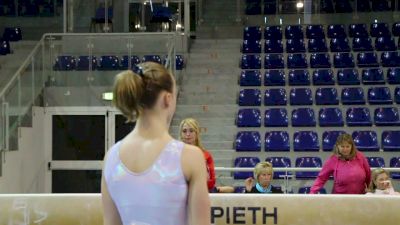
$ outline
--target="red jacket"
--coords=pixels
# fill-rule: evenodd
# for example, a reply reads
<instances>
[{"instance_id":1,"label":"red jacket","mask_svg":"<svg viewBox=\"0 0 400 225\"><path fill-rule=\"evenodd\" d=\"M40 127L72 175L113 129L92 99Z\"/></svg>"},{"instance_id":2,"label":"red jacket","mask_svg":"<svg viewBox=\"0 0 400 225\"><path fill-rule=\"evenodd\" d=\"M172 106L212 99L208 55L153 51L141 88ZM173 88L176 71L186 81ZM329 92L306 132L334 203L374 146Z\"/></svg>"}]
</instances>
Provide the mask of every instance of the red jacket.
<instances>
[{"instance_id":1,"label":"red jacket","mask_svg":"<svg viewBox=\"0 0 400 225\"><path fill-rule=\"evenodd\" d=\"M214 188L216 181L215 175L214 162L212 156L208 151L204 150L203 151L206 162L206 164L208 175L207 185L209 190L211 190Z\"/></svg>"}]
</instances>

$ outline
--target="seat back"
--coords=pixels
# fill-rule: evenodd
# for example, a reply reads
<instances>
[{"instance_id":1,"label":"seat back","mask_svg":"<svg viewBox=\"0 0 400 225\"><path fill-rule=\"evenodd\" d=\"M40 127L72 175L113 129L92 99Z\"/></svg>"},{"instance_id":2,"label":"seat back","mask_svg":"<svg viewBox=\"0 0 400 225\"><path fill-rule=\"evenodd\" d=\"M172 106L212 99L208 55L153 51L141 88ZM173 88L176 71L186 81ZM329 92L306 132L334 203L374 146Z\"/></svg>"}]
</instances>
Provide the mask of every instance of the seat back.
<instances>
[{"instance_id":1,"label":"seat back","mask_svg":"<svg viewBox=\"0 0 400 225\"><path fill-rule=\"evenodd\" d=\"M338 136L345 133L344 131L324 131L322 135L322 147L323 151L332 151L336 143Z\"/></svg>"},{"instance_id":2,"label":"seat back","mask_svg":"<svg viewBox=\"0 0 400 225\"><path fill-rule=\"evenodd\" d=\"M261 125L261 114L259 109L239 109L237 116L236 123L237 127L260 127Z\"/></svg>"},{"instance_id":3,"label":"seat back","mask_svg":"<svg viewBox=\"0 0 400 225\"><path fill-rule=\"evenodd\" d=\"M392 131L384 131L383 130L381 139L382 141L382 149L385 151L400 151L400 131L396 130L397 131L390 130Z\"/></svg>"},{"instance_id":4,"label":"seat back","mask_svg":"<svg viewBox=\"0 0 400 225\"><path fill-rule=\"evenodd\" d=\"M348 126L372 126L371 118L369 109L364 107L351 107L353 108L348 108L346 112L346 122Z\"/></svg>"},{"instance_id":5,"label":"seat back","mask_svg":"<svg viewBox=\"0 0 400 225\"><path fill-rule=\"evenodd\" d=\"M289 85L293 86L298 85L309 85L311 84L310 80L310 76L308 70L289 70Z\"/></svg>"},{"instance_id":6,"label":"seat back","mask_svg":"<svg viewBox=\"0 0 400 225\"><path fill-rule=\"evenodd\" d=\"M359 149L361 151L379 151L379 148L377 135L375 131L354 131L352 135L355 144L358 150Z\"/></svg>"},{"instance_id":7,"label":"seat back","mask_svg":"<svg viewBox=\"0 0 400 225\"><path fill-rule=\"evenodd\" d=\"M376 108L374 112L374 117L375 125L378 126L395 126L400 125L400 121L398 109L394 107L379 107L381 108Z\"/></svg>"},{"instance_id":8,"label":"seat back","mask_svg":"<svg viewBox=\"0 0 400 225\"><path fill-rule=\"evenodd\" d=\"M359 85L360 83L359 74L357 69L339 69L337 72L337 80L339 85Z\"/></svg>"},{"instance_id":9,"label":"seat back","mask_svg":"<svg viewBox=\"0 0 400 225\"><path fill-rule=\"evenodd\" d=\"M239 131L236 136L235 147L236 151L260 151L261 149L261 138L259 132L253 131Z\"/></svg>"},{"instance_id":10,"label":"seat back","mask_svg":"<svg viewBox=\"0 0 400 225\"><path fill-rule=\"evenodd\" d=\"M270 108L265 111L264 127L287 127L288 125L288 117L286 108Z\"/></svg>"},{"instance_id":11,"label":"seat back","mask_svg":"<svg viewBox=\"0 0 400 225\"><path fill-rule=\"evenodd\" d=\"M286 91L284 88L274 88L270 89L266 89L264 97L264 105L266 106L285 105L287 104L287 100Z\"/></svg>"},{"instance_id":12,"label":"seat back","mask_svg":"<svg viewBox=\"0 0 400 225\"><path fill-rule=\"evenodd\" d=\"M334 85L335 83L335 82L332 69L318 69L313 71L313 85Z\"/></svg>"},{"instance_id":13,"label":"seat back","mask_svg":"<svg viewBox=\"0 0 400 225\"><path fill-rule=\"evenodd\" d=\"M292 88L290 91L290 105L313 105L312 92L310 88Z\"/></svg>"},{"instance_id":14,"label":"seat back","mask_svg":"<svg viewBox=\"0 0 400 225\"><path fill-rule=\"evenodd\" d=\"M234 162L234 167L241 168L253 168L257 165L256 164L260 162L259 158L255 157L237 157ZM234 180L235 179L246 179L250 177L253 177L253 173L252 171L246 172L241 172L237 171L233 173Z\"/></svg>"},{"instance_id":15,"label":"seat back","mask_svg":"<svg viewBox=\"0 0 400 225\"><path fill-rule=\"evenodd\" d=\"M336 88L317 88L315 95L315 96L316 105L338 105L339 103L338 95L337 90Z\"/></svg>"},{"instance_id":16,"label":"seat back","mask_svg":"<svg viewBox=\"0 0 400 225\"><path fill-rule=\"evenodd\" d=\"M290 151L290 145L289 134L285 131L267 131L265 134L265 151Z\"/></svg>"},{"instance_id":17,"label":"seat back","mask_svg":"<svg viewBox=\"0 0 400 225\"><path fill-rule=\"evenodd\" d=\"M319 111L319 126L324 127L324 126L339 127L344 126L344 123L342 113L340 109L335 107L336 108L321 108Z\"/></svg>"},{"instance_id":18,"label":"seat back","mask_svg":"<svg viewBox=\"0 0 400 225\"><path fill-rule=\"evenodd\" d=\"M390 89L387 87L372 87L368 89L368 102L371 104L392 104L392 98L390 93Z\"/></svg>"},{"instance_id":19,"label":"seat back","mask_svg":"<svg viewBox=\"0 0 400 225\"><path fill-rule=\"evenodd\" d=\"M316 132L312 131L296 131L293 136L293 145L294 151L319 151L320 146L319 145L318 135Z\"/></svg>"},{"instance_id":20,"label":"seat back","mask_svg":"<svg viewBox=\"0 0 400 225\"><path fill-rule=\"evenodd\" d=\"M370 68L366 69L363 69L362 72L362 80L363 84L369 85L370 84L385 84L383 70L379 68Z\"/></svg>"},{"instance_id":21,"label":"seat back","mask_svg":"<svg viewBox=\"0 0 400 225\"><path fill-rule=\"evenodd\" d=\"M286 78L284 70L266 70L264 76L264 85L267 86L285 86L286 82Z\"/></svg>"},{"instance_id":22,"label":"seat back","mask_svg":"<svg viewBox=\"0 0 400 225\"><path fill-rule=\"evenodd\" d=\"M315 168L320 168L322 165L322 160L318 157L300 157L296 159L296 167ZM296 179L314 179L318 176L318 172L296 172Z\"/></svg>"},{"instance_id":23,"label":"seat back","mask_svg":"<svg viewBox=\"0 0 400 225\"><path fill-rule=\"evenodd\" d=\"M383 168L385 167L385 163L384 158L380 157L366 157L370 167L373 168Z\"/></svg>"},{"instance_id":24,"label":"seat back","mask_svg":"<svg viewBox=\"0 0 400 225\"><path fill-rule=\"evenodd\" d=\"M240 76L239 81L239 85L242 86L261 86L261 74L259 70L242 70Z\"/></svg>"},{"instance_id":25,"label":"seat back","mask_svg":"<svg viewBox=\"0 0 400 225\"><path fill-rule=\"evenodd\" d=\"M291 168L291 163L290 158L286 157L267 157L265 161L270 162L274 168ZM274 174L273 179L283 179L287 176L291 176L292 174L292 172L278 172L274 171Z\"/></svg>"},{"instance_id":26,"label":"seat back","mask_svg":"<svg viewBox=\"0 0 400 225\"><path fill-rule=\"evenodd\" d=\"M261 91L258 89L241 89L239 93L239 98L238 102L239 106L261 106Z\"/></svg>"},{"instance_id":27,"label":"seat back","mask_svg":"<svg viewBox=\"0 0 400 225\"><path fill-rule=\"evenodd\" d=\"M353 87L351 88L343 88L341 94L341 100L342 104L346 105L355 104L365 104L364 92L362 88L360 87Z\"/></svg>"}]
</instances>

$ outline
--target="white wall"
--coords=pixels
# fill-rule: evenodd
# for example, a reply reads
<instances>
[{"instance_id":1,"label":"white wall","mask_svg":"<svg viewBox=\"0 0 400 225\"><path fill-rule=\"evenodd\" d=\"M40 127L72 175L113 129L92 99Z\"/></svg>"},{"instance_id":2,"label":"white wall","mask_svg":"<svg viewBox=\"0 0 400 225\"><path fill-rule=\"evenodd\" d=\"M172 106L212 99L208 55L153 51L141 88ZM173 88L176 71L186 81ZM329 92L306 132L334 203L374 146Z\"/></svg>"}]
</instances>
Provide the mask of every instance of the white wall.
<instances>
[{"instance_id":1,"label":"white wall","mask_svg":"<svg viewBox=\"0 0 400 225\"><path fill-rule=\"evenodd\" d=\"M2 162L2 166L3 170L0 179L0 193L43 193L45 190L45 176L47 169L47 163L44 154L43 140L45 136L43 128L43 110L39 108L36 108L32 111L34 112L33 127L29 128L23 127L19 129L19 151L10 151L5 153L5 161Z\"/></svg>"}]
</instances>

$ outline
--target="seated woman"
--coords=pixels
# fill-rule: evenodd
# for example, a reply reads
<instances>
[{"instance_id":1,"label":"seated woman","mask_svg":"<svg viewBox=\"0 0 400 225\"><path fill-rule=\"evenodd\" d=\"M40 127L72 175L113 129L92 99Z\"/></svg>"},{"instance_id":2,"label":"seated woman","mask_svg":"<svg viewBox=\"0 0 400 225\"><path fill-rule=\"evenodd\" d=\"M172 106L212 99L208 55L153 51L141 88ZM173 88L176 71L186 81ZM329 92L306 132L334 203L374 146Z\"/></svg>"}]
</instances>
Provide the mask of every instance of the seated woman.
<instances>
[{"instance_id":1,"label":"seated woman","mask_svg":"<svg viewBox=\"0 0 400 225\"><path fill-rule=\"evenodd\" d=\"M371 180L371 182L369 186L369 190L367 194L388 195L400 195L400 193L395 191L394 190L389 177L390 177L388 172L381 168L379 168L372 171Z\"/></svg>"},{"instance_id":2,"label":"seated woman","mask_svg":"<svg viewBox=\"0 0 400 225\"><path fill-rule=\"evenodd\" d=\"M252 177L247 178L245 181L246 193L283 193L282 190L271 185L271 182L273 178L273 168L271 163L269 162L260 162L255 166L254 171L254 175L255 179Z\"/></svg>"},{"instance_id":3,"label":"seated woman","mask_svg":"<svg viewBox=\"0 0 400 225\"><path fill-rule=\"evenodd\" d=\"M204 148L201 142L200 133L200 128L199 124L195 119L191 118L187 118L182 120L180 124L180 138L184 143L196 146L202 150L205 158L208 175L207 185L210 193L233 193L235 188L228 186L215 186L216 182L213 158L211 154Z\"/></svg>"}]
</instances>

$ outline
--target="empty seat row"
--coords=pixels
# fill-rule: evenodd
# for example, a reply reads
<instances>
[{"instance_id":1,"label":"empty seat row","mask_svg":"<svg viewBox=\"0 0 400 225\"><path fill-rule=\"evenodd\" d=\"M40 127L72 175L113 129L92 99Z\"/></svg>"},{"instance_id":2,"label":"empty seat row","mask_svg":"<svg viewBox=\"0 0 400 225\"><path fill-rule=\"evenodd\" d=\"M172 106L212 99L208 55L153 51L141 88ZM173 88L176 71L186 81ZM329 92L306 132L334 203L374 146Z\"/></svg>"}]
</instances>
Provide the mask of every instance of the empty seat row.
<instances>
[{"instance_id":1,"label":"empty seat row","mask_svg":"<svg viewBox=\"0 0 400 225\"><path fill-rule=\"evenodd\" d=\"M382 107L374 109L374 123L372 123L370 112L368 108L359 107L361 108L348 108L346 111L346 122L347 126L371 126L374 124L377 126L399 126L400 124L399 112L397 108L393 107ZM341 109L336 107L330 108L321 108L318 113L318 123L320 127L340 127L344 126L343 114ZM236 119L236 125L239 127L261 127L262 121L261 109L246 108L244 109L239 109ZM271 108L265 110L264 119L264 127L289 127L289 118L286 108ZM316 126L317 123L314 109L308 108L298 108L291 111L291 127L301 127Z\"/></svg>"},{"instance_id":2,"label":"empty seat row","mask_svg":"<svg viewBox=\"0 0 400 225\"><path fill-rule=\"evenodd\" d=\"M339 130L337 131L325 131L322 135L322 147L320 144L317 132L313 131L294 131L292 142L290 140L288 132L284 131L268 131L265 133L264 146L264 151L269 151L286 152L291 150L291 144L294 151L303 152L317 152L321 149L324 151L332 151L336 142L336 140L339 135L344 133L344 131ZM387 131L383 131L381 135L381 146L379 146L377 132L369 130L367 131L354 131L352 134L356 147L361 151L379 151L381 147L385 151L400 151L400 131L396 130ZM260 133L256 131L241 131L237 133L235 141L235 150L240 152L255 151L261 151L261 142L262 142Z\"/></svg>"},{"instance_id":3,"label":"empty seat row","mask_svg":"<svg viewBox=\"0 0 400 225\"><path fill-rule=\"evenodd\" d=\"M348 88L343 88L341 92L340 102L344 105L362 105L366 104L363 88L359 87L350 87ZM369 104L374 105L378 105L393 104L393 100L391 96L390 89L387 87L372 87L368 89L368 94L367 99ZM287 105L288 100L285 88L272 88L270 89L266 89L264 93L264 106L272 106ZM291 88L290 90L289 105L313 105L314 103L312 92L310 88ZM336 88L318 88L315 92L315 105L338 105L339 101L338 92ZM261 106L262 98L261 90L257 89L243 89L239 91L238 104L240 106ZM394 95L394 99L397 104L400 104L400 87L396 87Z\"/></svg>"},{"instance_id":4,"label":"empty seat row","mask_svg":"<svg viewBox=\"0 0 400 225\"><path fill-rule=\"evenodd\" d=\"M298 157L295 161L295 168L322 168L322 161L320 157ZM260 159L257 157L237 157L234 161L234 167L241 168L254 168L256 164L260 162ZM273 167L278 168L291 168L291 160L287 157L269 157L265 160L272 163ZM384 167L385 165L384 159L381 157L367 157L368 162L372 168L377 167ZM314 179L318 176L318 172L295 172L296 179ZM235 180L236 179L246 179L249 177L253 177L253 172L234 172L233 176ZM389 165L392 168L400 168L400 157L391 157ZM274 179L282 179L288 176L292 176L292 172L274 172ZM400 179L400 172L392 172L391 175L393 179Z\"/></svg>"},{"instance_id":5,"label":"empty seat row","mask_svg":"<svg viewBox=\"0 0 400 225\"><path fill-rule=\"evenodd\" d=\"M0 16L24 16L28 17L37 16L45 17L50 16L54 16L55 11L55 7L62 7L62 1L58 0L57 1L53 0L37 0L33 1L29 0L4 0L0 2Z\"/></svg>"},{"instance_id":6,"label":"empty seat row","mask_svg":"<svg viewBox=\"0 0 400 225\"><path fill-rule=\"evenodd\" d=\"M1 38L0 39L0 55L4 55L11 54L12 52L11 47L9 41L5 40Z\"/></svg>"},{"instance_id":7,"label":"empty seat row","mask_svg":"<svg viewBox=\"0 0 400 225\"><path fill-rule=\"evenodd\" d=\"M326 33L328 38L344 38L348 36L351 37L368 37L370 36L375 37L400 36L400 22L396 22L398 23L393 23L391 31L387 23L374 23L370 24L369 33L366 24L352 24L348 25L348 34L347 36L346 28L344 24L334 24L328 25L325 32L325 27L322 25L307 25L305 29L306 33L305 37L309 39L321 38L325 38L325 33ZM284 33L286 39L304 39L303 25L289 25L285 27ZM262 40L262 28L259 26L250 26L244 28L243 35L243 40ZM282 26L266 26L264 30L264 39L283 39L283 33Z\"/></svg>"},{"instance_id":8,"label":"empty seat row","mask_svg":"<svg viewBox=\"0 0 400 225\"><path fill-rule=\"evenodd\" d=\"M350 48L349 40L346 38L332 38L330 41L330 46L329 51L333 52L337 52L364 51L396 51L400 45L400 40L396 46L395 38L389 37L382 37L376 38L373 46L372 39L368 37L362 37L360 38L353 38L352 43L352 47ZM328 52L327 42L323 39L308 39L307 49L304 39L286 39L286 47L285 49L287 53L315 52ZM244 40L241 48L241 52L246 53L284 53L284 48L282 40L278 39L266 39L264 43L264 51L262 51L262 42L259 40Z\"/></svg>"},{"instance_id":9,"label":"empty seat row","mask_svg":"<svg viewBox=\"0 0 400 225\"><path fill-rule=\"evenodd\" d=\"M120 58L120 57L113 55L108 55L106 56L101 56L98 58L95 56L80 56L76 57L72 56L59 56L57 57L53 66L53 69L57 71L83 70L120 70L131 69L141 62L146 62L150 61L159 63L163 63L162 58L158 55L147 55L143 56L142 60L137 56L130 56L125 55ZM176 70L182 70L184 66L184 61L182 55L176 55Z\"/></svg>"},{"instance_id":10,"label":"empty seat row","mask_svg":"<svg viewBox=\"0 0 400 225\"><path fill-rule=\"evenodd\" d=\"M265 54L264 59L264 69L302 68L353 68L356 66L353 54L348 52L342 52L340 53L334 53L332 57L332 61L329 53L311 53L308 61L307 58L307 54L303 53L288 54L285 62L283 54ZM361 52L357 54L357 66L361 68L370 67L396 67L400 66L400 52L381 52L379 62L377 53L373 52ZM262 69L262 56L259 54L245 54L241 56L240 65L240 69Z\"/></svg>"},{"instance_id":11,"label":"empty seat row","mask_svg":"<svg viewBox=\"0 0 400 225\"><path fill-rule=\"evenodd\" d=\"M289 70L289 74L288 85L311 85L311 80L313 85L333 85L336 83L332 69L317 69L313 71L311 79L308 71L309 70ZM400 84L400 68L389 68L386 72L386 78L385 80L383 69L379 68L368 68L362 70L361 82L366 85L383 84L387 83L390 84ZM337 72L337 81L339 85L355 85L360 84L360 80L358 70L354 69L339 69ZM264 74L264 86L286 86L286 76L284 70L267 70ZM240 75L239 82L239 86L261 86L261 78L262 76L260 70L243 70Z\"/></svg>"}]
</instances>

